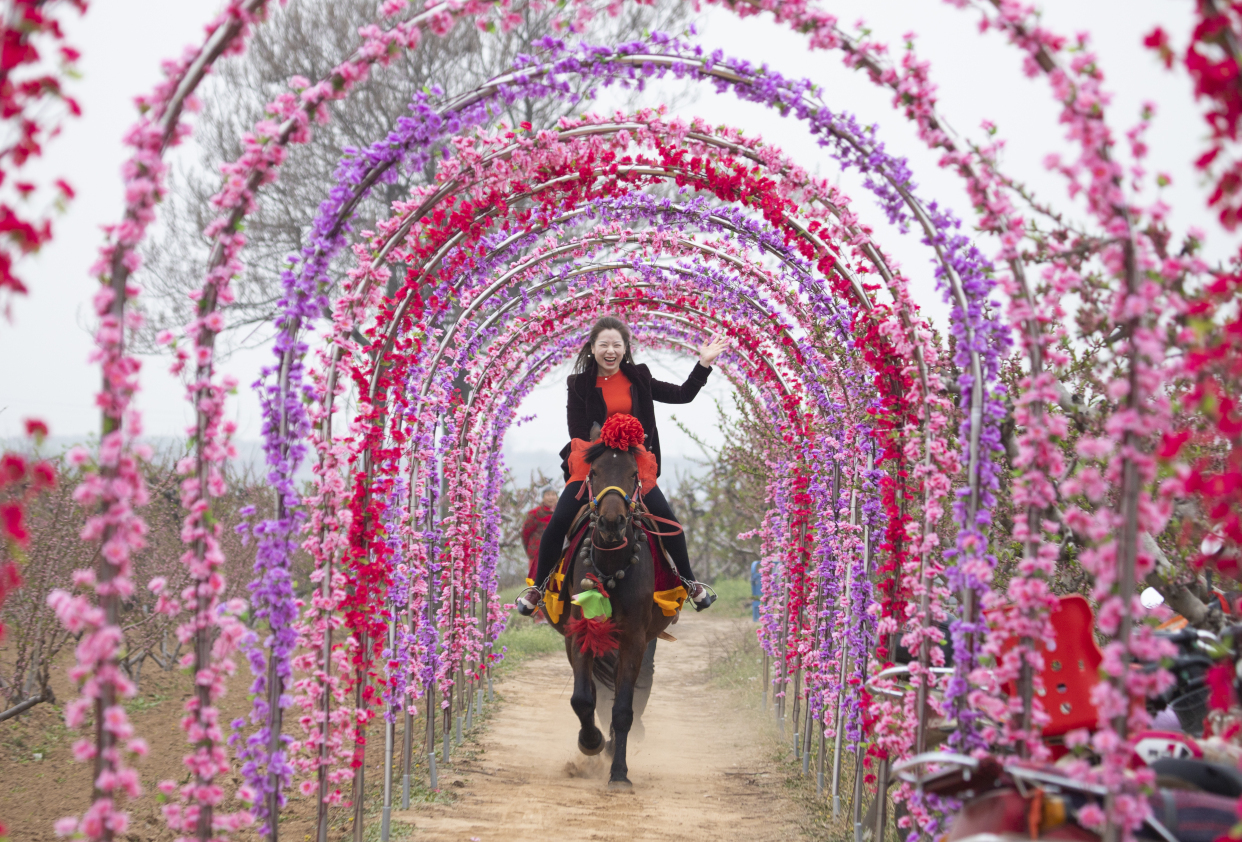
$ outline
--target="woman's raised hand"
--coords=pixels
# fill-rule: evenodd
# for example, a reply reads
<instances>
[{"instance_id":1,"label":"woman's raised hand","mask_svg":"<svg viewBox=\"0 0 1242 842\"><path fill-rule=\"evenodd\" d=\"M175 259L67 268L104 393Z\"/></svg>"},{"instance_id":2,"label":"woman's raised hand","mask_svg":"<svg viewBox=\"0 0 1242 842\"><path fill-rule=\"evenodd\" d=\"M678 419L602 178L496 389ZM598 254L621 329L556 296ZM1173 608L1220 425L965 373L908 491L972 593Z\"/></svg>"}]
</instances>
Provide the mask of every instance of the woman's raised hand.
<instances>
[{"instance_id":1,"label":"woman's raised hand","mask_svg":"<svg viewBox=\"0 0 1242 842\"><path fill-rule=\"evenodd\" d=\"M711 367L722 352L729 347L729 340L723 333L714 333L708 342L702 345L699 350L699 360L700 364L707 368Z\"/></svg>"}]
</instances>

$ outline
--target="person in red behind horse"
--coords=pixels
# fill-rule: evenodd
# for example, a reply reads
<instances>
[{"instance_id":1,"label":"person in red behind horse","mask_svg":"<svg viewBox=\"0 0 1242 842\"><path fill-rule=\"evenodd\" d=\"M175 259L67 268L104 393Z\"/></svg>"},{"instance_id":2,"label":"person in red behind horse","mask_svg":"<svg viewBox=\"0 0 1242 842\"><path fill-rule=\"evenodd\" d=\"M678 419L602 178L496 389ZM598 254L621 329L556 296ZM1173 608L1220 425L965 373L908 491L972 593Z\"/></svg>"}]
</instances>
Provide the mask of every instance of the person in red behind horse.
<instances>
[{"instance_id":1,"label":"person in red behind horse","mask_svg":"<svg viewBox=\"0 0 1242 842\"><path fill-rule=\"evenodd\" d=\"M570 438L587 442L593 424L603 425L612 415L632 415L642 426L645 448L655 457L657 477L660 465L660 446L653 402L680 404L690 403L705 384L715 361L728 346L728 340L718 333L700 348L698 362L683 385L654 380L647 366L632 362L630 329L622 320L609 316L597 321L576 360L574 372L568 379L567 418ZM562 553L564 539L581 504L582 481L571 481L570 459L575 447L573 441L561 451L563 472L567 482L540 542L538 566L533 585L520 595L516 604L521 615L532 615L541 601L544 587ZM662 540L688 590L689 597L697 611L710 606L716 597L693 576L684 535L679 531ZM676 515L658 487L642 488L642 498L649 512L663 521L677 523Z\"/></svg>"},{"instance_id":2,"label":"person in red behind horse","mask_svg":"<svg viewBox=\"0 0 1242 842\"><path fill-rule=\"evenodd\" d=\"M522 539L531 568L533 574L541 540L547 525L551 518L558 498L556 492L550 485L543 489L541 497L541 504L528 512L521 531Z\"/></svg>"}]
</instances>

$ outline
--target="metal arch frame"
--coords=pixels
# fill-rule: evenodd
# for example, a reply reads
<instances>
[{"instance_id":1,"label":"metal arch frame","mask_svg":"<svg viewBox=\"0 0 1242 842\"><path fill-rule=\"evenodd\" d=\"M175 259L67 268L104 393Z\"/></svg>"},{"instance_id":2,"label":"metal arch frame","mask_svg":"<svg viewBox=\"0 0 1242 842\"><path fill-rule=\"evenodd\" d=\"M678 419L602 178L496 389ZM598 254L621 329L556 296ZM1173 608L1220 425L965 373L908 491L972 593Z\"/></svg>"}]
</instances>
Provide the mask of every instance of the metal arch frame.
<instances>
[{"instance_id":1,"label":"metal arch frame","mask_svg":"<svg viewBox=\"0 0 1242 842\"><path fill-rule=\"evenodd\" d=\"M978 352L971 349L973 380L970 415L972 424L969 451L968 477L971 498L970 511L977 511L979 493L978 464L978 450L981 431L983 377ZM948 264L941 246L933 246L941 263L945 268L945 276L949 281L951 290L959 307L964 311L969 303L959 278ZM931 228L930 219L922 208L904 188L888 179L914 213L915 217L926 232ZM906 320L904 301L898 309L904 324ZM967 327L967 340L974 340L974 332ZM916 350L916 356L920 357L919 344L916 340L912 344ZM745 81L740 77L735 77L735 81ZM651 59L647 56L644 61ZM660 57L667 61L667 57Z\"/></svg>"},{"instance_id":2,"label":"metal arch frame","mask_svg":"<svg viewBox=\"0 0 1242 842\"><path fill-rule=\"evenodd\" d=\"M405 237L416 222L424 217L437 203L463 189L462 179L454 179L426 200L415 211L407 212L407 219L385 242L378 251L375 259L382 261L396 244ZM639 123L611 123L580 127L558 133L558 139L616 133L622 131L637 131L651 128ZM894 295L894 300L901 304L896 309L901 322L911 340L925 393L928 386L926 363L907 306ZM751 150L746 147L697 132L686 134L695 141L743 156L768 169L773 169ZM814 237L812 244L818 243L834 258L834 268L849 279L862 304L869 309L870 302L853 270L836 258L835 252ZM879 249L868 239L862 248L890 289L895 277ZM920 207L913 206L918 201L890 180L916 215L925 231L929 233L930 221ZM482 159L481 166L496 160L508 159L521 146L511 145ZM840 208L819 195L813 200L822 205L839 220L843 218ZM942 250L936 249L938 260L952 279L957 277L944 259ZM846 229L854 233L861 233L857 226L847 225ZM547 187L563 179L558 179L541 186ZM789 222L797 226L798 221L790 216ZM810 238L815 236L803 229L802 233ZM456 245L459 240L449 241L444 245ZM531 191L516 198L533 195ZM960 291L960 280L955 287Z\"/></svg>"},{"instance_id":3,"label":"metal arch frame","mask_svg":"<svg viewBox=\"0 0 1242 842\"><path fill-rule=\"evenodd\" d=\"M746 78L716 66L707 66L701 59L664 55L641 54L609 57L609 61L621 64L655 64L667 69L676 66L695 65L703 76L719 78L738 84L748 83ZM978 505L977 453L982 409L982 372L977 352L972 350L972 372L975 376L972 391L972 429L969 476L971 487L972 509ZM452 100L438 112L443 114L479 103L499 90L501 86L520 78L548 73L548 64L533 68L525 68L497 78L471 92ZM901 185L884 173L885 178L897 191L927 234L931 229L930 220L919 202ZM966 297L956 273L945 259L942 248L933 247L950 283L960 307L966 308ZM388 162L373 169L347 205L343 207L334 230L338 231L347 208L355 207L363 190L393 164ZM921 374L926 390L926 372L917 336L911 336ZM832 132L856 149L865 149L853 137L836 132ZM903 326L909 330L912 326L907 322L905 302L899 302L898 312L902 315ZM431 200L439 201L438 196L451 194L453 185L445 185ZM888 281L892 278L885 265L880 274ZM693 139L701 143L711 143L706 136L700 135ZM735 144L718 147L738 151L739 147ZM879 255L878 251L872 247L869 251L873 257ZM861 301L868 302L864 294ZM791 222L796 226L797 222L791 218ZM824 202L825 206L831 207L830 203Z\"/></svg>"},{"instance_id":4,"label":"metal arch frame","mask_svg":"<svg viewBox=\"0 0 1242 842\"><path fill-rule=\"evenodd\" d=\"M612 167L598 167L591 171L594 176L616 177L635 174L664 179L681 177L701 181L700 175L678 168L646 165L627 165ZM451 252L463 242L467 232L459 231L448 238L420 264L419 275L425 277L435 271ZM548 180L510 197L510 204L536 196L561 184L581 180L580 174L576 172ZM835 255L835 251L822 239L791 216L786 219L794 227L799 235L818 251L828 255ZM389 319L390 323L398 327L411 302L411 295L407 295L393 311ZM488 254L493 254L534 231L548 229L548 225L537 226L507 238ZM834 257L834 268L840 267L841 273L851 278L851 282L860 284L851 269ZM487 207L474 215L476 222L496 215L495 208ZM390 329L380 353L385 353L391 347L394 327ZM875 307L862 289L862 305L868 312ZM749 234L738 230L721 219L719 223L741 236L749 238ZM365 294L371 282L368 277L359 295ZM764 248L762 250L779 258L781 256ZM571 219L572 215L564 215L557 220ZM802 273L809 279L814 279L811 273Z\"/></svg>"},{"instance_id":5,"label":"metal arch frame","mask_svg":"<svg viewBox=\"0 0 1242 842\"><path fill-rule=\"evenodd\" d=\"M641 299L635 299L635 303L648 303L668 309L679 309L709 321L719 321L719 317L698 309L659 298L649 297ZM791 347L778 342L774 347L786 356L790 367L795 370L801 367L793 353L803 344L782 327L778 335L787 337L794 343ZM476 332L486 330L522 299L517 297L507 300L482 323L476 327ZM767 357L758 357L773 376L780 387L782 394L789 395L794 393L786 382L784 374L773 366ZM633 264L616 263L583 267L573 271L578 274L587 274L611 268L633 268ZM498 351L488 351L488 356L496 356L509 348L515 342L525 338L520 329L513 332ZM743 301L761 318L770 311L748 295L742 294ZM657 285L643 281L637 281L626 286L630 289L654 289ZM483 388L483 383L476 381L475 389L465 405L472 408L479 390ZM660 269L686 275L691 274L682 267L661 266ZM665 320L671 320L697 328L692 322L667 314ZM567 300L586 299L590 297L589 291L582 290ZM565 279L559 275L557 279L530 288L536 290ZM437 355L432 371L428 372L428 381L433 378L441 355ZM661 311L649 308L645 313L649 317ZM425 388L419 396L426 396ZM818 353L813 347L809 353ZM809 349L803 349L802 353L807 354ZM812 403L811 408L819 409Z\"/></svg>"},{"instance_id":6,"label":"metal arch frame","mask_svg":"<svg viewBox=\"0 0 1242 842\"><path fill-rule=\"evenodd\" d=\"M480 388L473 392L466 405L475 411L467 413L473 418L481 417L478 408L473 405L477 396L481 392L488 397L488 405L503 393L500 387L512 380L511 375L491 382L488 388ZM669 322L675 322L697 330L702 328L687 319L658 310L652 310L645 313L649 317L655 317L654 322L657 330ZM420 489L415 480L415 460L409 460L411 472L407 505L412 509L414 496ZM781 394L789 394L788 387L779 376L779 372L774 370ZM523 338L520 326L506 344L506 347ZM527 379L539 371L537 366L527 366L522 379ZM458 440L453 445L458 448L462 446L463 437L468 433L467 427L463 427L459 432ZM756 408L766 416L775 411L772 407L765 407L761 404L756 404ZM689 347L672 337L662 336L660 340ZM538 362L540 366L557 352L553 350ZM541 335L540 339L553 340L551 336ZM565 330L577 330L579 326L575 325ZM733 364L727 367L742 369L739 365ZM746 381L750 378L739 378ZM706 318L713 318L709 314Z\"/></svg>"},{"instance_id":7,"label":"metal arch frame","mask_svg":"<svg viewBox=\"0 0 1242 842\"><path fill-rule=\"evenodd\" d=\"M719 321L719 317L662 299L654 298L635 299L635 303L650 303L663 308L680 309L698 316L709 321ZM656 321L674 322L697 330L701 328L689 319L677 316L665 309L650 308L643 312L648 318L659 317ZM763 365L772 375L779 388L780 394L787 396L797 394L786 381L784 375L765 357L759 357ZM505 380L491 381L485 388L482 381L477 381L470 397L465 404L468 411L474 409L474 403L479 392L490 393L495 391L497 383L509 382ZM487 357L495 357L507 350L516 342L528 339L518 326L496 351L489 351ZM566 301L584 301L590 298L588 291L581 291ZM580 326L576 325L565 330L578 330ZM653 285L644 283L641 287L650 287ZM745 367L734 364L735 368L743 369ZM459 435L458 447L463 441ZM538 339L548 335L542 333ZM484 328L480 324L479 331ZM635 284L635 289L641 285Z\"/></svg>"},{"instance_id":8,"label":"metal arch frame","mask_svg":"<svg viewBox=\"0 0 1242 842\"><path fill-rule=\"evenodd\" d=\"M635 264L614 262L578 268L548 281L523 289L527 292L535 292L560 282L571 276L580 276L613 269L630 269L639 270ZM813 344L808 348L803 347L804 343L781 326L778 335L789 338L791 347L779 342L775 348L786 356L791 369L795 371L805 368L805 364L799 363L794 355L795 349L805 355L822 353ZM476 327L476 332L485 331L523 299L519 297L513 297L499 304L486 319ZM710 320L719 320L716 316L695 308L658 298L648 298L653 302L662 304L668 309L679 309ZM740 292L739 296L759 319L772 312L748 295ZM693 279L693 272L683 267L656 264L657 269ZM636 280L625 285L627 289L659 289L658 285L645 281ZM432 365L437 369L444 350L443 344ZM813 329L798 318L799 325L810 334ZM769 371L783 380L783 375L768 364ZM848 392L842 383L843 394L848 404ZM589 295L584 291L575 294L572 298ZM841 367L834 367L833 371L839 376ZM435 374L434 370L428 372L428 381ZM788 386L784 386L786 394L792 394ZM426 391L422 390L419 395L425 397Z\"/></svg>"},{"instance_id":9,"label":"metal arch frame","mask_svg":"<svg viewBox=\"0 0 1242 842\"><path fill-rule=\"evenodd\" d=\"M537 375L541 378L554 363L553 358L564 351L552 350L535 362L515 372L505 372L502 377L489 382L486 388L479 386L466 402L469 418L487 418L482 429L487 431L490 426L492 443L489 447L489 451L495 448L495 438L507 429L508 425L496 426L494 415L486 412L489 408L495 410L495 400L506 393L503 387L510 382L520 373L519 381L523 382ZM696 329L702 329L688 320L660 310L652 310L645 314L651 321L652 328L658 333L670 322ZM744 365L722 362L722 368L731 382L749 382L750 378L745 376ZM675 336L659 335L656 340L692 351L696 349ZM770 416L775 409L751 401L756 409L765 416ZM520 329L505 342L504 349L524 338ZM455 447L460 448L468 431L464 426L459 432ZM563 337L563 332L560 336L539 335L538 339L553 341ZM481 394L487 397L482 406L475 406L475 400ZM786 385L778 380L779 393L788 394ZM565 333L579 329L579 325L567 326Z\"/></svg>"},{"instance_id":10,"label":"metal arch frame","mask_svg":"<svg viewBox=\"0 0 1242 842\"><path fill-rule=\"evenodd\" d=\"M429 261L425 261L423 272L426 273L428 264L433 265L443 259L448 252L461 241L462 235L455 235L443 244L435 255L432 255ZM837 266L841 266L840 262L836 259L833 250L828 248L826 244L819 238L798 224L796 219L790 218L790 222L795 225L811 243L823 252L830 255L834 255L834 262ZM646 168L633 168L633 172L644 172L648 174L660 177L667 177L670 175L694 175L669 168L662 168L658 170L648 167ZM916 358L919 364L921 378L926 386L926 372L925 367L922 363L922 358L921 349L918 342L914 341L912 344L916 350ZM562 177L545 183L537 188L539 192L559 182L565 181L569 177ZM395 312L391 318L393 322L399 322L402 314L408 306L403 302L402 306ZM712 220L717 224L721 224L725 227L741 235L735 227L727 224L718 218ZM887 277L891 277L887 272L887 266L878 266L883 276ZM483 218L493 212L489 211L487 213L478 215L476 218ZM330 385L333 385L335 375L333 374L330 379ZM798 267L799 271L805 276L809 274ZM904 306L898 308L899 312L905 311ZM535 191L528 191L525 195L532 195ZM390 242L395 242L395 238L390 238ZM754 236L747 232L745 236ZM785 261L788 266L789 261ZM334 354L339 352L334 350ZM878 252L875 253L878 258ZM578 178L575 174L574 178ZM367 283L370 283L369 278Z\"/></svg>"},{"instance_id":11,"label":"metal arch frame","mask_svg":"<svg viewBox=\"0 0 1242 842\"><path fill-rule=\"evenodd\" d=\"M644 315L649 317L658 312L664 320L681 324L698 330L699 326L689 319L677 316L672 311L678 310L698 316L709 321L722 322L719 318L700 310L660 298L646 297L632 300L634 304L650 303L656 307L644 311ZM767 357L761 357L763 365L773 376L779 385L781 393L787 396L797 394L786 381L783 375ZM519 331L514 331L512 336L494 353L488 353L488 357L499 356L516 342L524 338ZM591 299L590 291L582 291L562 300L569 302L576 302ZM631 285L630 289L654 288L654 285L645 282ZM465 405L470 408L474 393ZM474 387L476 390L482 388L482 382ZM507 305L521 299L510 299ZM478 329L482 331L486 327L481 324ZM579 326L575 324L573 329L578 330Z\"/></svg>"},{"instance_id":12,"label":"metal arch frame","mask_svg":"<svg viewBox=\"0 0 1242 842\"><path fill-rule=\"evenodd\" d=\"M499 282L492 284L493 288L481 293L478 297L481 299L485 299L491 296L494 292L506 285L510 279L518 274L522 271L528 271L531 264L528 263L515 270L511 270L506 277ZM746 274L756 279L762 278L767 279L771 277L765 273L756 274L753 267L743 265ZM563 247L561 249L543 257L543 259L548 259L571 249ZM693 245L699 249L700 253L704 253L707 251L703 247L698 244ZM735 259L730 261L731 265L738 266L739 262ZM758 311L767 312L766 308L755 307ZM619 237L612 237L613 242L619 240ZM731 230L736 231L737 229L730 226ZM432 366L438 366L438 360ZM526 236L525 232L522 236ZM683 240L682 242L688 242Z\"/></svg>"},{"instance_id":13,"label":"metal arch frame","mask_svg":"<svg viewBox=\"0 0 1242 842\"><path fill-rule=\"evenodd\" d=\"M510 284L514 278L566 253L571 253L586 245L615 245L622 241L621 235L604 235L570 241L538 256L537 260L526 263L507 272L477 294L458 316L456 321L446 329L436 352L429 364L426 378L419 392L419 397L425 397L430 386L431 380L451 342L456 338L458 327L463 319L467 319L483 307L484 303ZM522 287L528 293L535 293L572 277L577 277L611 269L634 268L632 263L614 262L575 269L551 280ZM714 257L722 256L719 251L683 238L676 238L676 242ZM479 328L487 326L520 299L510 299L496 309ZM748 293L739 290L739 295L759 311L766 313L771 311L758 305ZM370 395L373 396L378 384L378 369L372 377Z\"/></svg>"}]
</instances>

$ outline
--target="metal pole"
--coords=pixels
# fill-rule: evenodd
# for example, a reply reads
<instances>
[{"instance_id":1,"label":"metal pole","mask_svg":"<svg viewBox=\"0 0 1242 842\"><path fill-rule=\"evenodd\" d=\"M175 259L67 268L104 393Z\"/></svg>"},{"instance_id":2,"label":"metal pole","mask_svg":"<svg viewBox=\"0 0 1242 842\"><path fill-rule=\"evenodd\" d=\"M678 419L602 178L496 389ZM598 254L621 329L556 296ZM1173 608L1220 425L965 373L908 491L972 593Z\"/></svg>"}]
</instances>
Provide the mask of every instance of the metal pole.
<instances>
[{"instance_id":1,"label":"metal pole","mask_svg":"<svg viewBox=\"0 0 1242 842\"><path fill-rule=\"evenodd\" d=\"M862 806L863 784L863 756L864 752L861 737L856 747L856 761L852 809L854 833L854 842L862 842Z\"/></svg>"},{"instance_id":2,"label":"metal pole","mask_svg":"<svg viewBox=\"0 0 1242 842\"><path fill-rule=\"evenodd\" d=\"M864 790L863 776L864 746L860 727L859 738L856 747L856 761L853 810L855 842L862 842L863 834L862 809L862 798ZM870 524L863 523L863 575L868 578L871 572L872 550ZM859 664L859 673L865 677L867 667L867 654L865 649ZM872 471L874 463L874 447L867 454L867 470ZM882 796L882 791L877 797ZM874 842L882 842L878 839Z\"/></svg>"},{"instance_id":3,"label":"metal pole","mask_svg":"<svg viewBox=\"0 0 1242 842\"><path fill-rule=\"evenodd\" d=\"M401 808L407 811L410 807L411 779L413 771L413 740L414 718L411 712L412 703L408 691L402 701L404 715L403 729L402 764L403 771ZM406 605L410 635L412 640L415 632L415 616L411 605Z\"/></svg>"},{"instance_id":4,"label":"metal pole","mask_svg":"<svg viewBox=\"0 0 1242 842\"><path fill-rule=\"evenodd\" d=\"M331 730L331 712L332 694L327 686L327 676L332 675L332 630L331 623L325 623L321 656L325 679L321 683L320 732L319 765L317 771L317 842L327 842L329 821L328 806L329 737ZM320 592L326 604L330 599L332 591L333 557L330 553L325 562Z\"/></svg>"},{"instance_id":5,"label":"metal pole","mask_svg":"<svg viewBox=\"0 0 1242 842\"><path fill-rule=\"evenodd\" d=\"M401 809L406 810L410 809L411 776L412 772L413 726L414 717L409 711L409 698L404 701L406 709L404 715L402 758L402 766L403 772Z\"/></svg>"},{"instance_id":6,"label":"metal pole","mask_svg":"<svg viewBox=\"0 0 1242 842\"><path fill-rule=\"evenodd\" d=\"M809 758L812 751L812 726L818 714L812 710L811 697L808 689L803 739L803 757L802 776L806 777L809 773ZM821 641L821 631L824 596L824 585L822 581L817 583L812 651L818 653ZM819 786L822 788L822 779Z\"/></svg>"},{"instance_id":7,"label":"metal pole","mask_svg":"<svg viewBox=\"0 0 1242 842\"><path fill-rule=\"evenodd\" d=\"M448 764L450 756L451 727L450 712L448 708L445 708L444 713L443 746L442 760L445 765Z\"/></svg>"},{"instance_id":8,"label":"metal pole","mask_svg":"<svg viewBox=\"0 0 1242 842\"><path fill-rule=\"evenodd\" d=\"M366 755L365 726L358 726L356 757L360 760L353 781L354 814L353 823L353 842L364 842L365 800L365 761ZM362 710L366 704L363 694L366 686L366 671L360 667L356 671L357 685L355 693L355 707ZM365 651L369 645L365 632L359 632L359 650Z\"/></svg>"},{"instance_id":9,"label":"metal pole","mask_svg":"<svg viewBox=\"0 0 1242 842\"><path fill-rule=\"evenodd\" d=\"M887 819L887 794L889 779L889 760L886 758L880 761L877 774L877 799L879 799L877 814L877 821L874 833L874 842L883 842Z\"/></svg>"},{"instance_id":10,"label":"metal pole","mask_svg":"<svg viewBox=\"0 0 1242 842\"><path fill-rule=\"evenodd\" d=\"M785 738L785 716L787 699L788 679L788 650L787 645L789 621L790 584L786 579L783 583L785 589L782 612L781 638L779 647L780 655L780 661L778 665L778 681L780 692L777 698L777 714L780 727L781 738Z\"/></svg>"},{"instance_id":11,"label":"metal pole","mask_svg":"<svg viewBox=\"0 0 1242 842\"><path fill-rule=\"evenodd\" d=\"M826 729L825 724L822 719L822 710L820 715L816 721L818 733L817 776L817 787L816 791L817 797L822 796L824 788L825 772L826 738Z\"/></svg>"},{"instance_id":12,"label":"metal pole","mask_svg":"<svg viewBox=\"0 0 1242 842\"><path fill-rule=\"evenodd\" d=\"M843 645L840 649L840 675L838 692L836 702L836 734L834 749L832 791L833 797L833 818L838 816L841 808L840 793L840 783L844 737L844 694L848 659ZM857 526L857 476L851 478L850 525ZM846 593L846 610L852 601L852 590L853 586L852 565L847 570Z\"/></svg>"},{"instance_id":13,"label":"metal pole","mask_svg":"<svg viewBox=\"0 0 1242 842\"><path fill-rule=\"evenodd\" d=\"M809 764L812 747L811 743L812 725L814 720L808 699L808 704L805 719L802 740L802 777L806 777L809 773Z\"/></svg>"},{"instance_id":14,"label":"metal pole","mask_svg":"<svg viewBox=\"0 0 1242 842\"><path fill-rule=\"evenodd\" d=\"M827 706L823 703L816 719L816 725L818 732L817 775L817 797L822 797L824 790L826 758L826 736L827 724L826 720ZM840 466L838 461L833 459L833 475L832 498L834 525L838 519L837 506L837 500L839 496ZM823 610L823 602L824 595L821 590L821 603L819 609L820 614ZM826 698L821 700L826 703Z\"/></svg>"},{"instance_id":15,"label":"metal pole","mask_svg":"<svg viewBox=\"0 0 1242 842\"><path fill-rule=\"evenodd\" d=\"M394 765L395 727L395 717L397 702L396 693L390 690L389 716L386 717L385 726L384 774L383 781L383 802L380 837L382 842L388 842L391 824ZM388 624L388 641L389 651L395 653L396 629L395 610Z\"/></svg>"},{"instance_id":16,"label":"metal pole","mask_svg":"<svg viewBox=\"0 0 1242 842\"><path fill-rule=\"evenodd\" d=\"M794 694L792 724L791 732L792 730L794 753L794 760L800 759L801 739L801 729L799 726L801 682L801 669L799 665L794 671L793 690Z\"/></svg>"}]
</instances>

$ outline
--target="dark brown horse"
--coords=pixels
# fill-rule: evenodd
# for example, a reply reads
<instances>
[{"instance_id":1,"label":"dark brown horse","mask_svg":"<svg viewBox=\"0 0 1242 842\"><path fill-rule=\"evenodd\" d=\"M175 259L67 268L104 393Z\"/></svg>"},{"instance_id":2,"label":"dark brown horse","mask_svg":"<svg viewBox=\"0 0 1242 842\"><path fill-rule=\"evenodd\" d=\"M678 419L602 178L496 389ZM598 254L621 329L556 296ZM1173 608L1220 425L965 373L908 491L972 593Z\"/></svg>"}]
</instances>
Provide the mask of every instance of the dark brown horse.
<instances>
[{"instance_id":1,"label":"dark brown horse","mask_svg":"<svg viewBox=\"0 0 1242 842\"><path fill-rule=\"evenodd\" d=\"M627 741L635 716L635 690L648 646L673 620L654 608L653 600L655 580L652 557L640 518L637 459L633 451L612 449L598 442L585 453L591 469L585 486L591 508L589 530L581 542L562 589L563 610L555 628L566 637L566 650L575 675L571 704L580 721L578 747L586 755L597 755L606 748L605 736L596 725L596 679L613 686L614 696L611 714L612 760L609 788L631 788L626 760ZM581 617L581 609L571 604L572 598L585 590L601 590L611 601L613 629L618 646L602 656L583 650L581 633L566 633L572 618Z\"/></svg>"}]
</instances>

